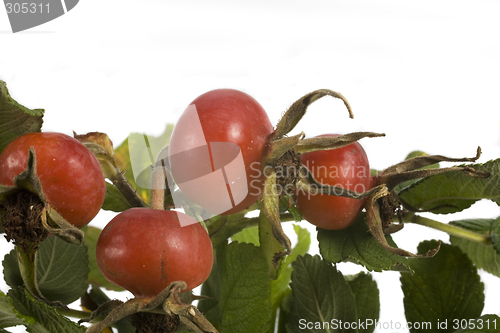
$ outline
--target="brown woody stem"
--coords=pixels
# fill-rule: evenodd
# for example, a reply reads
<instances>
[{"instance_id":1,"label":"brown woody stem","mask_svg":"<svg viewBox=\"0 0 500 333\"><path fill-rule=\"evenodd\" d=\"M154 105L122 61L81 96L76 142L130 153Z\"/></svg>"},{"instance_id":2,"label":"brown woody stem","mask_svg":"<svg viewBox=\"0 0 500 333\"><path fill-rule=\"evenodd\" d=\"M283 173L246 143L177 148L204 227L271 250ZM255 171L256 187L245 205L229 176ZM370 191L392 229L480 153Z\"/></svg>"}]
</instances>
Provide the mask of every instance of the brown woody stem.
<instances>
[{"instance_id":1,"label":"brown woody stem","mask_svg":"<svg viewBox=\"0 0 500 333\"><path fill-rule=\"evenodd\" d=\"M152 171L151 182L151 197L150 208L155 209L164 210L164 200L166 181L166 175L165 171L163 167L154 167Z\"/></svg>"},{"instance_id":2,"label":"brown woody stem","mask_svg":"<svg viewBox=\"0 0 500 333\"><path fill-rule=\"evenodd\" d=\"M141 200L137 194L136 190L134 190L130 184L126 179L123 172L118 172L113 176L109 178L119 191L125 198L129 204L133 207L146 207L145 203Z\"/></svg>"}]
</instances>

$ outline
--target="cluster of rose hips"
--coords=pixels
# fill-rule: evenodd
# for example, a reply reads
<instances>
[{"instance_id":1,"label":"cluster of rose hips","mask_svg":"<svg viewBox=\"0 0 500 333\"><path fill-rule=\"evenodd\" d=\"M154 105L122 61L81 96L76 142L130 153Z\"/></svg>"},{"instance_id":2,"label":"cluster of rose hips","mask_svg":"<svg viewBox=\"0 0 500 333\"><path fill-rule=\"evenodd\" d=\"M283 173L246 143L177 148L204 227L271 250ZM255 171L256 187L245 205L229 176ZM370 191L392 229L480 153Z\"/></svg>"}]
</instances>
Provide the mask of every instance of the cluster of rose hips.
<instances>
[{"instance_id":1,"label":"cluster of rose hips","mask_svg":"<svg viewBox=\"0 0 500 333\"><path fill-rule=\"evenodd\" d=\"M267 217L275 237L283 249L280 258L291 251L290 241L281 228L280 211L296 205L306 220L320 228L335 230L349 227L365 207L370 231L389 251L407 256L414 255L403 250L390 248L383 236L401 205L393 190L401 182L431 174L413 171L441 160L471 161L476 159L450 159L438 156L418 157L387 169L376 177L372 177L366 153L357 141L362 138L384 136L376 133L359 132L340 135L331 133L307 139L303 134L288 136L303 116L311 103L324 96L331 96L343 100L351 116L350 106L341 94L328 90L319 90L303 96L288 109L276 126L272 125L263 107L248 94L233 89L218 89L203 94L194 100L177 122L168 147L168 154L155 169L153 175L160 174L160 185L153 188L159 191L150 207L134 207L119 214L101 231L96 250L97 262L102 273L109 281L132 292L136 298L133 311L125 307L120 316L152 310L152 304L165 304L165 300L178 304L178 292L192 289L202 284L209 276L213 262L213 251L209 233L196 219L179 212L166 204L164 188L168 188L167 179L173 180L184 196L202 208L217 215L232 215L256 206ZM91 221L100 210L106 196L106 158L98 159L102 146L58 133L28 133L12 141L0 155L0 199L4 210L3 229L7 237L34 263L38 244L49 234L54 234L81 245L84 236L80 229ZM114 318L89 328L89 332L99 331ZM34 282L30 291L34 296L43 299ZM177 312L164 307L176 316L194 308L184 307ZM204 179L203 188L193 185L192 180ZM221 143L231 143L236 150L222 148ZM225 199L230 206L221 206L218 201ZM285 201L288 207L280 207Z\"/></svg>"}]
</instances>

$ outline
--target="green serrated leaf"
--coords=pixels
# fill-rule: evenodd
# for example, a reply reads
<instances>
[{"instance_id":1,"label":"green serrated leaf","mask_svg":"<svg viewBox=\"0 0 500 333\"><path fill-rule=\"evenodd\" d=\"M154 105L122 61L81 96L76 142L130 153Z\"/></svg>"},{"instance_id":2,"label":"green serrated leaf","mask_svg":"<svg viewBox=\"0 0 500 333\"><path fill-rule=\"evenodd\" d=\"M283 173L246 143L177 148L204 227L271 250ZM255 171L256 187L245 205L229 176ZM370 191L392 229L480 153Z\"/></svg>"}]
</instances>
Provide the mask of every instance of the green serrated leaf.
<instances>
[{"instance_id":1,"label":"green serrated leaf","mask_svg":"<svg viewBox=\"0 0 500 333\"><path fill-rule=\"evenodd\" d=\"M24 134L32 132L40 132L42 127L44 110L42 109L29 109L16 102L10 95L5 82L0 79L0 154L6 146L16 138Z\"/></svg>"},{"instance_id":2,"label":"green serrated leaf","mask_svg":"<svg viewBox=\"0 0 500 333\"><path fill-rule=\"evenodd\" d=\"M117 164L121 170L126 171L124 176L134 189L137 189L138 196L145 202L149 202L149 187L151 176L151 170L150 165L154 165L158 154L165 146L169 144L174 125L168 123L164 132L158 137L147 135L147 147L145 143L145 134L131 133L125 141L120 146L115 149L114 154ZM133 151L133 160L131 162L130 151ZM143 170L138 174L133 174L138 170ZM132 162L135 164L133 168Z\"/></svg>"},{"instance_id":3,"label":"green serrated leaf","mask_svg":"<svg viewBox=\"0 0 500 333\"><path fill-rule=\"evenodd\" d=\"M496 276L500 277L500 253L495 249L495 245L487 245L462 238L454 236L450 236L450 240L452 244L459 247L472 261L476 266ZM470 230L480 234L487 235L491 234L493 244L499 244L495 239L500 237L500 218L496 219L471 219L455 221L450 222L450 224L458 226L462 228Z\"/></svg>"},{"instance_id":4,"label":"green serrated leaf","mask_svg":"<svg viewBox=\"0 0 500 333\"><path fill-rule=\"evenodd\" d=\"M50 301L59 301L65 304L72 303L85 293L87 286L87 278L89 270L89 265L87 251L86 247L74 245L68 243L54 236L49 236L46 240L41 243L38 252L36 265L37 269L37 281L41 294ZM13 288L23 285L21 275L17 261L17 250L15 249L6 255L3 262L4 272L4 277L8 285Z\"/></svg>"},{"instance_id":5,"label":"green serrated leaf","mask_svg":"<svg viewBox=\"0 0 500 333\"><path fill-rule=\"evenodd\" d=\"M286 327L289 333L315 332L329 332L338 331L351 332L351 329L344 330L335 328L335 325L340 325L340 322L345 323L352 323L357 321L355 298L348 284L341 273L332 265L319 257L306 254L305 256L300 256L293 264L293 269L291 286L292 290L292 305L288 320Z\"/></svg>"},{"instance_id":6,"label":"green serrated leaf","mask_svg":"<svg viewBox=\"0 0 500 333\"><path fill-rule=\"evenodd\" d=\"M333 263L337 263L345 261L352 262L359 264L371 271L396 270L409 270L408 259L389 252L380 245L369 232L365 220L365 215L363 212L355 222L348 228L341 230L326 230L318 228L318 232L319 250L324 259ZM397 247L389 235L385 237L391 246Z\"/></svg>"},{"instance_id":7,"label":"green serrated leaf","mask_svg":"<svg viewBox=\"0 0 500 333\"><path fill-rule=\"evenodd\" d=\"M500 316L492 314L488 314L480 317L476 319L470 320L454 320L451 324L454 329L459 328L455 333L498 333L500 329Z\"/></svg>"},{"instance_id":8,"label":"green serrated leaf","mask_svg":"<svg viewBox=\"0 0 500 333\"><path fill-rule=\"evenodd\" d=\"M88 284L94 284L105 288L110 290L119 291L123 291L124 289L109 282L102 274L97 264L96 257L96 249L97 241L102 230L101 229L89 226L87 226L81 229L85 232L84 243L87 248L89 265Z\"/></svg>"},{"instance_id":9,"label":"green serrated leaf","mask_svg":"<svg viewBox=\"0 0 500 333\"><path fill-rule=\"evenodd\" d=\"M271 317L270 286L270 281L267 275L268 270L266 262L263 259L259 248L251 244L233 242L233 243L221 247L217 253L220 276L220 296L219 298L221 333L236 333L241 332L264 333L268 331Z\"/></svg>"},{"instance_id":10,"label":"green serrated leaf","mask_svg":"<svg viewBox=\"0 0 500 333\"><path fill-rule=\"evenodd\" d=\"M4 328L19 325L32 324L35 322L34 318L27 316L23 315L18 311L14 308L13 303L11 298L0 291L0 328Z\"/></svg>"},{"instance_id":11,"label":"green serrated leaf","mask_svg":"<svg viewBox=\"0 0 500 333\"><path fill-rule=\"evenodd\" d=\"M491 176L488 178L474 178L459 171L449 172L428 177L420 180L405 188L399 192L399 197L405 202L415 208L421 210L444 214L458 212L470 207L475 202L482 199L489 199L500 205L500 158L483 164L472 164L466 165L479 171L490 172Z\"/></svg>"},{"instance_id":12,"label":"green serrated leaf","mask_svg":"<svg viewBox=\"0 0 500 333\"><path fill-rule=\"evenodd\" d=\"M132 206L113 184L106 182L106 194L104 202L101 209L117 212L121 212L133 207Z\"/></svg>"},{"instance_id":13,"label":"green serrated leaf","mask_svg":"<svg viewBox=\"0 0 500 333\"><path fill-rule=\"evenodd\" d=\"M242 243L247 243L252 244L258 246L260 245L259 238L259 230L258 225L254 227L246 228L231 237L232 240L235 241Z\"/></svg>"},{"instance_id":14,"label":"green serrated leaf","mask_svg":"<svg viewBox=\"0 0 500 333\"><path fill-rule=\"evenodd\" d=\"M437 328L439 322L451 324L454 319L473 319L480 316L484 305L484 286L480 279L476 268L468 257L457 247L442 243L439 251L433 258L415 258L410 261L415 274L401 273L401 280L404 297L405 316L408 322L431 323L433 328ZM436 248L438 241L423 241L418 247L418 253L425 253L431 249ZM415 328L410 330L411 333L422 332Z\"/></svg>"},{"instance_id":15,"label":"green serrated leaf","mask_svg":"<svg viewBox=\"0 0 500 333\"><path fill-rule=\"evenodd\" d=\"M17 254L17 250L14 248L11 252L5 255L2 262L4 279L8 286L15 287L23 285L23 281L21 275L18 263Z\"/></svg>"},{"instance_id":16,"label":"green serrated leaf","mask_svg":"<svg viewBox=\"0 0 500 333\"><path fill-rule=\"evenodd\" d=\"M354 276L348 276L346 278L356 301L356 310L359 322L364 323L376 322L379 318L380 312L380 305L379 290L376 283L371 275L363 272L362 272ZM359 325L358 332L361 333L372 333L375 329L375 325Z\"/></svg>"},{"instance_id":17,"label":"green serrated leaf","mask_svg":"<svg viewBox=\"0 0 500 333\"><path fill-rule=\"evenodd\" d=\"M14 307L22 314L26 316L29 316L35 319L35 323L26 325L27 331L31 333L52 333L56 332L75 333L85 333L86 328L71 321L67 318L59 313L55 308L38 301L31 296L22 286L9 291L7 295L12 298Z\"/></svg>"}]
</instances>

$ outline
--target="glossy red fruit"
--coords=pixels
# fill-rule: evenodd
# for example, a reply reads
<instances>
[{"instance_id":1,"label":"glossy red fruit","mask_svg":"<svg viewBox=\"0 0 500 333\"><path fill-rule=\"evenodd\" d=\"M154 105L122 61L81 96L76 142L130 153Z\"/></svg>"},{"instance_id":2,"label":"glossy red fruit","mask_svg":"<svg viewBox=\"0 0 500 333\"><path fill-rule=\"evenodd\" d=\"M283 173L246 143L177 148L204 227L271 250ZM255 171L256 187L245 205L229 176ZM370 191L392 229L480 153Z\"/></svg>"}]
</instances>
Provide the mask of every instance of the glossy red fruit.
<instances>
[{"instance_id":1,"label":"glossy red fruit","mask_svg":"<svg viewBox=\"0 0 500 333\"><path fill-rule=\"evenodd\" d=\"M370 189L371 183L371 177L369 163L366 153L360 144L356 142L345 147L337 149L312 152L302 155L302 164L309 168L316 180L324 184L338 186L343 188L361 193ZM304 219L320 228L331 230L337 230L349 227L355 220L361 211L366 200L361 200L329 195L316 195L299 191L297 195L297 207L302 212ZM336 134L328 134L323 136L339 136Z\"/></svg>"},{"instance_id":2,"label":"glossy red fruit","mask_svg":"<svg viewBox=\"0 0 500 333\"><path fill-rule=\"evenodd\" d=\"M213 255L212 244L207 232L200 224L195 222L186 226L181 226L178 215L183 213L143 208L132 208L121 213L111 220L103 230L98 240L96 248L96 256L98 265L102 273L109 281L130 291L137 297L153 298L157 295L171 283L177 281L183 281L187 283L187 290L191 290L204 282L210 274L213 262ZM184 214L183 219L192 219Z\"/></svg>"},{"instance_id":3,"label":"glossy red fruit","mask_svg":"<svg viewBox=\"0 0 500 333\"><path fill-rule=\"evenodd\" d=\"M232 214L248 207L257 201L261 195L265 179L260 168L268 137L273 131L273 127L264 109L254 98L243 92L231 89L216 89L203 94L194 100L181 116L175 126L169 145L169 156L173 178L185 195L208 211L215 214Z\"/></svg>"},{"instance_id":4,"label":"glossy red fruit","mask_svg":"<svg viewBox=\"0 0 500 333\"><path fill-rule=\"evenodd\" d=\"M69 222L78 228L87 224L97 215L104 201L106 190L105 180L99 163L94 155L81 143L75 139L62 133L35 133L29 133L17 138L8 144L0 156L0 184L13 186L15 178L27 168L27 160L30 147L34 147L36 159L36 171L46 198L50 206Z\"/></svg>"}]
</instances>

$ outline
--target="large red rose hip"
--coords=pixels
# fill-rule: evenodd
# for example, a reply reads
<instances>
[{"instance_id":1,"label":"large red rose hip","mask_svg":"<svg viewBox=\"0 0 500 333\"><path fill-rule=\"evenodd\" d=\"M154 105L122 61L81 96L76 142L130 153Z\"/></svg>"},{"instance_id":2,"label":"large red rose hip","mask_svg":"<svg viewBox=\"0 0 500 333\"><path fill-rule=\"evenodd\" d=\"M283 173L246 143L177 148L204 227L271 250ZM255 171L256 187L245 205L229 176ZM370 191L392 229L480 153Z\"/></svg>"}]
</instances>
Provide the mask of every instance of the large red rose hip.
<instances>
[{"instance_id":1,"label":"large red rose hip","mask_svg":"<svg viewBox=\"0 0 500 333\"><path fill-rule=\"evenodd\" d=\"M46 199L48 204L70 223L77 227L81 227L87 224L97 215L104 201L106 190L106 183L99 163L95 156L81 143L72 137L61 133L37 132L23 135L8 144L0 156L0 184L14 186L14 179L27 168L27 161L30 147L34 148L36 160L36 171Z\"/></svg>"},{"instance_id":2,"label":"large red rose hip","mask_svg":"<svg viewBox=\"0 0 500 333\"><path fill-rule=\"evenodd\" d=\"M273 127L263 107L250 95L234 89L217 89L205 93L194 99L181 116L176 124L170 140L169 154L172 176L183 193L194 202L212 214L233 214L254 204L262 194L265 178L262 172L263 155L270 135L273 131Z\"/></svg>"},{"instance_id":3,"label":"large red rose hip","mask_svg":"<svg viewBox=\"0 0 500 333\"><path fill-rule=\"evenodd\" d=\"M132 208L121 213L111 220L103 230L97 242L96 255L98 265L102 273L109 281L130 291L137 297L153 298L174 281L184 281L187 285L187 290L191 290L204 282L210 274L213 262L213 256L212 243L206 230L197 222L182 227L177 214L183 214L175 211L168 211L145 208ZM184 214L181 219L189 219Z\"/></svg>"}]
</instances>

